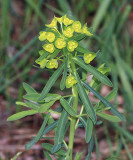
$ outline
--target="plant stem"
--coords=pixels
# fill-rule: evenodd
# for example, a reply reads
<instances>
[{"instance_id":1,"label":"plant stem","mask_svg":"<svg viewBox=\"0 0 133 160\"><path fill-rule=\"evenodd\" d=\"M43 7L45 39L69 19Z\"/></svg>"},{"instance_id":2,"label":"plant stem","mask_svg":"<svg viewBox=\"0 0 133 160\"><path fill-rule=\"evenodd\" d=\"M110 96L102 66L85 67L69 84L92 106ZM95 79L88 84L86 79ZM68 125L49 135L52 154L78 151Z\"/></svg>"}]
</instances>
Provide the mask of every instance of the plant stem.
<instances>
[{"instance_id":1,"label":"plant stem","mask_svg":"<svg viewBox=\"0 0 133 160\"><path fill-rule=\"evenodd\" d=\"M76 118L72 117L71 117L72 121L71 119L70 128L69 143L69 150L70 154L69 152L70 155L70 159L72 160L73 147L74 141L75 130ZM74 99L73 104L73 108L76 113L77 113L78 103L78 93L76 85L75 84L72 88L72 92ZM70 57L70 63L72 68L72 72L75 72L76 70L76 68L74 62L72 61L72 57Z\"/></svg>"}]
</instances>

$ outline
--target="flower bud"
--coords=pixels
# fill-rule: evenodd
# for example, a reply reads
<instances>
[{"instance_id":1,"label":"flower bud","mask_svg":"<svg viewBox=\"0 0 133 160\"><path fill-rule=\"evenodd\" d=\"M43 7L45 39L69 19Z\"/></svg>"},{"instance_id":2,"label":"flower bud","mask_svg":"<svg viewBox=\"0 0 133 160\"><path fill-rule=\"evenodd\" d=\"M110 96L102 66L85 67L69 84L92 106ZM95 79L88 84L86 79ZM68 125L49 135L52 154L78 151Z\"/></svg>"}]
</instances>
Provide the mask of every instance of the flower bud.
<instances>
[{"instance_id":1,"label":"flower bud","mask_svg":"<svg viewBox=\"0 0 133 160\"><path fill-rule=\"evenodd\" d=\"M57 28L57 20L55 16L51 23L46 25L46 27L53 28Z\"/></svg>"},{"instance_id":2,"label":"flower bud","mask_svg":"<svg viewBox=\"0 0 133 160\"><path fill-rule=\"evenodd\" d=\"M75 21L72 25L73 28L75 32L79 32L78 33L82 31L81 29L81 25L80 21Z\"/></svg>"},{"instance_id":3,"label":"flower bud","mask_svg":"<svg viewBox=\"0 0 133 160\"><path fill-rule=\"evenodd\" d=\"M84 59L85 63L89 64L96 56L96 54L92 52L88 53L85 53L84 55Z\"/></svg>"},{"instance_id":4,"label":"flower bud","mask_svg":"<svg viewBox=\"0 0 133 160\"><path fill-rule=\"evenodd\" d=\"M49 42L53 42L55 39L55 34L51 32L47 32L47 36L46 34L47 39Z\"/></svg>"},{"instance_id":5,"label":"flower bud","mask_svg":"<svg viewBox=\"0 0 133 160\"><path fill-rule=\"evenodd\" d=\"M71 40L70 42L69 40L67 47L68 51L73 52L76 47L77 49L78 44L79 43L73 40Z\"/></svg>"},{"instance_id":6,"label":"flower bud","mask_svg":"<svg viewBox=\"0 0 133 160\"><path fill-rule=\"evenodd\" d=\"M45 68L45 67L47 63L47 59L45 57L44 59L39 61L37 59L35 62L40 65L40 68Z\"/></svg>"},{"instance_id":7,"label":"flower bud","mask_svg":"<svg viewBox=\"0 0 133 160\"><path fill-rule=\"evenodd\" d=\"M56 59L53 59L49 60L49 61L46 66L46 67L50 69L57 68L58 67L58 63Z\"/></svg>"},{"instance_id":8,"label":"flower bud","mask_svg":"<svg viewBox=\"0 0 133 160\"><path fill-rule=\"evenodd\" d=\"M38 37L40 41L42 41L46 40L46 32L42 31L39 33L41 35Z\"/></svg>"},{"instance_id":9,"label":"flower bud","mask_svg":"<svg viewBox=\"0 0 133 160\"><path fill-rule=\"evenodd\" d=\"M87 24L85 24L82 29L82 33L86 34L88 36L92 36L93 35L89 30L88 32Z\"/></svg>"},{"instance_id":10,"label":"flower bud","mask_svg":"<svg viewBox=\"0 0 133 160\"><path fill-rule=\"evenodd\" d=\"M70 88L71 87L78 82L77 81L73 76L68 76L66 80L66 88Z\"/></svg>"},{"instance_id":11,"label":"flower bud","mask_svg":"<svg viewBox=\"0 0 133 160\"><path fill-rule=\"evenodd\" d=\"M63 21L64 25L67 25L65 26L72 24L73 22L73 20L70 20L70 19L65 16L67 15L63 16Z\"/></svg>"},{"instance_id":12,"label":"flower bud","mask_svg":"<svg viewBox=\"0 0 133 160\"><path fill-rule=\"evenodd\" d=\"M69 26L69 27L66 28L63 32L63 33L66 37L71 38L73 35L74 29L73 28Z\"/></svg>"},{"instance_id":13,"label":"flower bud","mask_svg":"<svg viewBox=\"0 0 133 160\"><path fill-rule=\"evenodd\" d=\"M55 49L54 45L52 43L50 44L44 44L43 47L47 52L53 53Z\"/></svg>"},{"instance_id":14,"label":"flower bud","mask_svg":"<svg viewBox=\"0 0 133 160\"><path fill-rule=\"evenodd\" d=\"M62 38L58 38L55 42L55 44L56 48L61 49L65 47L66 47L66 41Z\"/></svg>"}]
</instances>

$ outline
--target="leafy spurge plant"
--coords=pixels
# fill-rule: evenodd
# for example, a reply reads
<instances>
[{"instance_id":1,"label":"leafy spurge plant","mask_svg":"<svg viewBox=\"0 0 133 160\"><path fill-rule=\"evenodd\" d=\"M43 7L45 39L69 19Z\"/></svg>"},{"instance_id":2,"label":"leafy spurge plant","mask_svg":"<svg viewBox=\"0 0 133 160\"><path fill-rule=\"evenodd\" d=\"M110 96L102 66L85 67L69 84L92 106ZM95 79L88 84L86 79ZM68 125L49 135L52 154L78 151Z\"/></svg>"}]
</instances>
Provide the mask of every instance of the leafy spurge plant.
<instances>
[{"instance_id":1,"label":"leafy spurge plant","mask_svg":"<svg viewBox=\"0 0 133 160\"><path fill-rule=\"evenodd\" d=\"M27 93L23 98L25 99L24 102L16 102L17 105L21 105L30 108L30 110L23 111L15 114L9 117L8 120L9 121L17 120L26 116L41 113L44 119L41 127L36 137L34 137L26 146L27 151L36 143L41 139L44 139L45 134L51 130L55 130L54 145L47 143L42 143L42 147L44 148L44 153L47 159L51 159L50 155L54 156L58 159L68 160L72 160L73 154L74 137L76 129L79 127L85 127L85 137L86 143L89 143L89 152L86 158L86 160L90 159L93 146L93 136L94 126L99 124L99 118L108 120L114 122L118 122L124 119L123 115L114 108L110 101L116 96L117 90L113 89L106 97L103 97L96 91L99 85L103 84L107 85L111 87L112 83L111 82L106 75L111 69L102 65L97 69L90 65L90 63L97 55L97 53L92 52L85 48L80 45L80 41L88 36L92 36L91 29L87 28L87 23L83 27L79 21L70 20L66 15L60 18L55 17L50 24L46 25L46 30L39 33L39 40L44 42L42 48L44 49L39 51L40 56L35 62L39 65L41 69L53 69L54 72L47 82L41 93L39 93L32 88L32 87L25 83L23 85ZM71 91L71 95L66 95L64 96L57 94L50 93L51 88L60 76L62 77L60 84L60 89L63 90L68 87ZM97 97L101 101L93 106L89 99L88 94L90 91ZM57 101L60 101L60 106L54 110L50 107ZM53 113L60 115L60 117L58 120L54 120L50 114ZM87 81L87 73L94 76L93 77L88 85ZM65 135L69 129L69 141L68 144L65 140ZM81 159L82 153L76 153L75 160ZM106 110L110 111L113 115L102 112ZM78 106L79 103L81 107Z\"/></svg>"}]
</instances>

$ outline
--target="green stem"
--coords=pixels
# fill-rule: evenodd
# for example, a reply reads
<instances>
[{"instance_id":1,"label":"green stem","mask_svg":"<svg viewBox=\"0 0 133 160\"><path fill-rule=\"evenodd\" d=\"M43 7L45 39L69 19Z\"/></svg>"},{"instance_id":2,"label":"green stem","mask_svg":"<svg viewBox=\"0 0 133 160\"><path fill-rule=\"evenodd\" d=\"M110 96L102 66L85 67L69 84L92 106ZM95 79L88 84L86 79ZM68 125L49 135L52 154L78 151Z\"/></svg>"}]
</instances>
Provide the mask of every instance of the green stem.
<instances>
[{"instance_id":1,"label":"green stem","mask_svg":"<svg viewBox=\"0 0 133 160\"><path fill-rule=\"evenodd\" d=\"M70 159L72 160L73 147L74 141L75 130L76 118L72 117L71 116L72 119L70 124L70 128L69 143L69 150L70 154L69 152L70 156ZM78 102L78 93L76 85L75 84L72 88L72 92L74 99L73 104L73 108L77 114ZM72 61L72 57L70 57L70 62L72 70L73 73L74 71L75 73L76 69L74 62Z\"/></svg>"}]
</instances>

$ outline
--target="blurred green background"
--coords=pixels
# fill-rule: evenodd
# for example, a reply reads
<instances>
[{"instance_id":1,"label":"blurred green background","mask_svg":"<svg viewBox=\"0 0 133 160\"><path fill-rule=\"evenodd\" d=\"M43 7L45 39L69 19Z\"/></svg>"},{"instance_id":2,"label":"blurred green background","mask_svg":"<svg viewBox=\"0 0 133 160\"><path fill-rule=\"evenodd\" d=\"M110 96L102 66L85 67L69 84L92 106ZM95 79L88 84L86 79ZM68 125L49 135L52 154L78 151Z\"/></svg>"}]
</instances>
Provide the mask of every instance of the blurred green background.
<instances>
[{"instance_id":1,"label":"blurred green background","mask_svg":"<svg viewBox=\"0 0 133 160\"><path fill-rule=\"evenodd\" d=\"M120 126L116 125L111 126L110 130L116 130L116 132L113 136L116 143L118 143L118 137L123 137L119 139L120 143L119 148L116 146L115 152L112 148L111 140L108 132L107 125L103 125L104 130L111 156L115 155L115 154L120 155L122 149L125 148L125 154L127 159L132 159L133 147L129 147L133 141L133 99L133 8L133 0L1 0L0 3L0 103L1 107L0 120L0 129L4 126L5 130L1 133L6 133L6 128L7 122L5 121L8 116L14 112L17 112L21 110L20 106L15 106L15 100L22 100L22 96L24 92L22 85L23 80L39 90L44 86L48 78L48 74L35 67L34 66L34 61L38 56L38 52L41 48L41 44L37 38L39 31L45 29L45 24L50 22L54 15L61 16L67 13L76 19L81 21L83 25L86 21L89 27L93 27L94 36L90 39L85 39L82 44L87 48L96 51L100 50L101 54L96 60L94 64L96 66L105 63L105 65L111 67L111 73L108 77L112 80L114 87L118 88L118 95L121 99L121 105L117 97L114 103L116 107L119 106L119 110L125 115L127 121L122 123ZM0 153L1 158L9 154ZM59 85L59 81L55 85L55 90ZM0 151L1 153L1 146Z\"/></svg>"}]
</instances>

